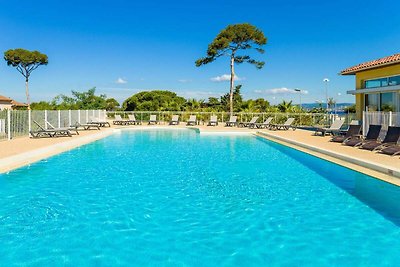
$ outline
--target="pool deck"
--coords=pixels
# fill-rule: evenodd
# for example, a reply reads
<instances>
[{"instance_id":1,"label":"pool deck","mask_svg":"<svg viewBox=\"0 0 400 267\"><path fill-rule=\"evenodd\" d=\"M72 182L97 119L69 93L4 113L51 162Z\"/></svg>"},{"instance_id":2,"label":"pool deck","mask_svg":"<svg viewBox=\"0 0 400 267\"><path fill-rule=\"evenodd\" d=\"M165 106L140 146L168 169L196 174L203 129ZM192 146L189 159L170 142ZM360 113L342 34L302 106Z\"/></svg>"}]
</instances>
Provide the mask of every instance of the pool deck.
<instances>
[{"instance_id":1,"label":"pool deck","mask_svg":"<svg viewBox=\"0 0 400 267\"><path fill-rule=\"evenodd\" d=\"M330 137L326 137L314 136L312 132L304 130L275 131L221 126L211 127L206 125L186 126L182 123L177 126L169 126L165 124L160 125L124 126L113 126L109 128L103 128L99 131L95 130L89 131L80 131L80 135L75 135L71 137L48 138L34 139L26 137L17 138L10 141L0 141L0 174L32 163L77 147L106 137L121 129L133 129L166 128L170 129L179 128L192 128L199 129L201 134L220 134L227 135L250 134L257 135L263 138L292 147L293 148L372 176L390 183L400 186L400 157L392 157L372 152L344 146L338 143L329 142Z\"/></svg>"}]
</instances>

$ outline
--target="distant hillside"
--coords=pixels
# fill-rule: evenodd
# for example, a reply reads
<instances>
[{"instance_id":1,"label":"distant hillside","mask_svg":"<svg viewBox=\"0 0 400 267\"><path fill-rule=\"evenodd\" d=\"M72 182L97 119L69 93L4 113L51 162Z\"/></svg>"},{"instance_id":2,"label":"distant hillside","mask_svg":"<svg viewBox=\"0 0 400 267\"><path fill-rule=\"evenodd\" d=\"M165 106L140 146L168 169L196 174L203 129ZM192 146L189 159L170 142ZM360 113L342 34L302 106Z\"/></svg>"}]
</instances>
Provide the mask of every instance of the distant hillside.
<instances>
[{"instance_id":1,"label":"distant hillside","mask_svg":"<svg viewBox=\"0 0 400 267\"><path fill-rule=\"evenodd\" d=\"M321 105L317 103L305 103L301 105L303 106L302 107L306 109L310 109L317 108ZM337 103L336 106L337 109L342 109L346 107L354 105L354 103ZM323 102L322 107L325 107L326 104L324 103Z\"/></svg>"}]
</instances>

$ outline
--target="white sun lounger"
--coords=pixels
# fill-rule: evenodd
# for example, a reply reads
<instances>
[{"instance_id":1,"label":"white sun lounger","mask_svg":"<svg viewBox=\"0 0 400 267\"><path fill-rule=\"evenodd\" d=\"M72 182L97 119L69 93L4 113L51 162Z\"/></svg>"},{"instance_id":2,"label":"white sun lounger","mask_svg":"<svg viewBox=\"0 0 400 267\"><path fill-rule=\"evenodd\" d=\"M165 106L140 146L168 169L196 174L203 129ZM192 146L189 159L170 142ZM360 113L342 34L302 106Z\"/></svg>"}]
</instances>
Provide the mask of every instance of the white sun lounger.
<instances>
[{"instance_id":1,"label":"white sun lounger","mask_svg":"<svg viewBox=\"0 0 400 267\"><path fill-rule=\"evenodd\" d=\"M227 121L225 126L228 127L237 126L237 116L231 116L229 120L230 121Z\"/></svg>"}]
</instances>

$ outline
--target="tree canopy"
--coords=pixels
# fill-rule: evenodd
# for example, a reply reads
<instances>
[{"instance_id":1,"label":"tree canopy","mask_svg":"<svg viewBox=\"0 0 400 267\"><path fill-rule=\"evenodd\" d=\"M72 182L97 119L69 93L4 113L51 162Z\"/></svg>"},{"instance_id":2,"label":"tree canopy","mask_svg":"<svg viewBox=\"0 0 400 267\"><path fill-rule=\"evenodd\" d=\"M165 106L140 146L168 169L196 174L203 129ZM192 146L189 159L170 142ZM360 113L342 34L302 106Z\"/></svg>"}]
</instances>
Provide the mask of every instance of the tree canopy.
<instances>
[{"instance_id":1,"label":"tree canopy","mask_svg":"<svg viewBox=\"0 0 400 267\"><path fill-rule=\"evenodd\" d=\"M41 110L45 109L49 110L72 109L70 110L79 109L98 109L115 110L120 104L113 98L107 99L105 94L97 95L95 94L96 88L92 88L87 91L81 92L76 91L72 91L72 96L63 95L63 94L56 96L51 102L41 101L36 103L32 103L32 109Z\"/></svg>"},{"instance_id":2,"label":"tree canopy","mask_svg":"<svg viewBox=\"0 0 400 267\"><path fill-rule=\"evenodd\" d=\"M230 112L234 112L234 105L233 101L234 93L234 86L235 74L234 65L246 62L256 66L256 68L261 69L266 62L254 60L249 54L240 54L239 52L251 49L253 48L260 53L264 53L262 46L267 43L267 38L265 37L263 32L254 26L248 23L241 24L236 24L230 25L223 29L209 45L205 57L199 59L194 63L198 67L210 63L222 56L230 56L230 89L229 94Z\"/></svg>"},{"instance_id":3,"label":"tree canopy","mask_svg":"<svg viewBox=\"0 0 400 267\"><path fill-rule=\"evenodd\" d=\"M48 59L47 55L43 54L38 51L31 51L20 48L17 49L11 49L4 52L4 58L8 65L16 68L18 72L19 72L25 77L26 87L26 95L27 99L28 109L30 109L29 84L28 86L30 74L31 76L32 71L39 67L41 65L48 65Z\"/></svg>"},{"instance_id":4,"label":"tree canopy","mask_svg":"<svg viewBox=\"0 0 400 267\"><path fill-rule=\"evenodd\" d=\"M133 95L127 99L123 103L123 109L127 111L141 110L144 111L179 111L184 110L185 105L186 101L184 97L177 96L177 94L173 92L160 90L156 90L152 91L144 91Z\"/></svg>"}]
</instances>

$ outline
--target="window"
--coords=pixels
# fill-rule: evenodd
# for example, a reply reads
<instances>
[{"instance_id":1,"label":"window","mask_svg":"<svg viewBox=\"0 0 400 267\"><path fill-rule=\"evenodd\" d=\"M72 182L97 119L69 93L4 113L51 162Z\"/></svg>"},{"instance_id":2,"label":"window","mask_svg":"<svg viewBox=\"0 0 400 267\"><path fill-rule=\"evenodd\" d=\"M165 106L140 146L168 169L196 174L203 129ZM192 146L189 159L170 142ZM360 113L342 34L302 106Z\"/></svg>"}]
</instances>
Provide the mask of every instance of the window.
<instances>
[{"instance_id":1,"label":"window","mask_svg":"<svg viewBox=\"0 0 400 267\"><path fill-rule=\"evenodd\" d=\"M396 108L395 103L396 105L395 93L390 92L388 93L381 93L380 106L380 110L386 112L392 111L396 111Z\"/></svg>"},{"instance_id":2,"label":"window","mask_svg":"<svg viewBox=\"0 0 400 267\"><path fill-rule=\"evenodd\" d=\"M380 87L391 86L400 85L400 75L396 76L388 77L383 78L367 80L364 83L364 87L367 88L373 88Z\"/></svg>"},{"instance_id":3,"label":"window","mask_svg":"<svg viewBox=\"0 0 400 267\"><path fill-rule=\"evenodd\" d=\"M400 76L396 76L392 77L389 77L389 86L391 86L400 85Z\"/></svg>"},{"instance_id":4,"label":"window","mask_svg":"<svg viewBox=\"0 0 400 267\"><path fill-rule=\"evenodd\" d=\"M366 106L368 111L378 111L379 109L379 94L366 94L365 97L365 106Z\"/></svg>"}]
</instances>

